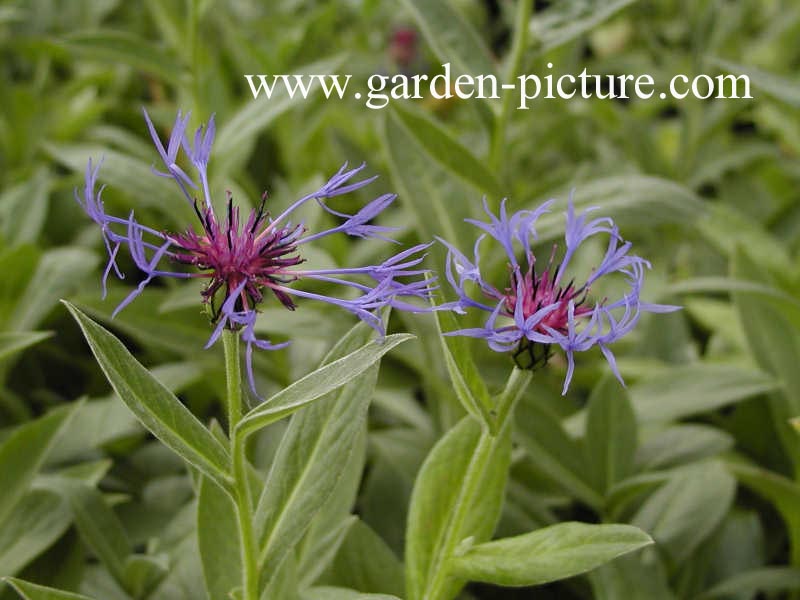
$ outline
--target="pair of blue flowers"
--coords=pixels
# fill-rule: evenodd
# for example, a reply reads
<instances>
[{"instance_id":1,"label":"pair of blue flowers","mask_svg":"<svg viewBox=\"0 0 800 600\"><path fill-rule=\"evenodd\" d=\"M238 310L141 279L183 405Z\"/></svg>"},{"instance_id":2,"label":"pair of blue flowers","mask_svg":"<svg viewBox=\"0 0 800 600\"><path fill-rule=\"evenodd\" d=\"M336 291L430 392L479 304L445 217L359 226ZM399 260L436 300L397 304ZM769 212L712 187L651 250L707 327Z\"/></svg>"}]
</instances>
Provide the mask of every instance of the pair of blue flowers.
<instances>
[{"instance_id":1,"label":"pair of blue flowers","mask_svg":"<svg viewBox=\"0 0 800 600\"><path fill-rule=\"evenodd\" d=\"M116 308L115 315L137 297L154 277L208 280L202 294L216 325L206 347L216 343L225 327L240 331L246 347L247 376L255 394L255 383L252 366L252 349L274 350L287 346L257 338L255 331L258 306L269 292L287 308L294 311L296 299L318 300L344 308L383 334L380 311L385 307L418 312L432 309L410 303L409 299L429 299L432 280L420 265L430 244L417 245L396 254L379 265L333 269L302 269L303 245L336 233L388 241L393 228L369 223L397 198L393 193L380 196L351 216L329 207L327 200L365 187L376 178L356 180L365 165L349 170L346 164L318 190L299 199L273 219L265 209L266 198L243 220L229 194L223 216L215 213L208 185L208 164L215 133L213 115L208 124L197 129L192 141L187 136L188 115L178 114L165 147L146 111L146 123L165 170L152 169L156 175L173 179L199 220L199 229L191 228L181 233L162 232L138 223L132 211L127 219L106 214L101 196L103 187L96 191L99 166L87 165L83 197L75 196L82 208L100 226L109 259L103 277L103 294L110 272L124 278L115 260L124 245L144 278ZM513 353L518 365L532 367L543 365L556 345L566 353L568 365L563 391L567 391L574 369L574 354L598 346L622 382L610 345L631 331L643 312L671 312L679 307L646 303L639 298L648 261L628 253L632 245L621 238L617 227L609 217L590 218L592 207L577 215L570 198L566 214L565 249L559 265L554 264L556 247L547 264L539 265L530 245L537 240L535 223L555 203L552 199L535 210L523 210L508 216L504 200L497 216L483 203L489 221L468 220L483 232L475 242L472 260L445 240L438 240L448 248L446 277L459 299L436 307L462 313L475 308L490 314L482 327L462 329L448 333L485 339L492 350ZM499 243L508 258L510 279L507 287L500 289L485 280L480 270L479 248L487 236ZM609 239L602 261L580 285L565 276L577 249L589 238L602 235ZM336 227L313 233L289 221L290 214L310 200L342 221ZM618 300L593 300L590 291L595 282L614 273L622 276L628 290ZM327 296L292 287L293 281L309 279L351 288L347 298ZM193 179L177 162L182 149L197 176Z\"/></svg>"}]
</instances>

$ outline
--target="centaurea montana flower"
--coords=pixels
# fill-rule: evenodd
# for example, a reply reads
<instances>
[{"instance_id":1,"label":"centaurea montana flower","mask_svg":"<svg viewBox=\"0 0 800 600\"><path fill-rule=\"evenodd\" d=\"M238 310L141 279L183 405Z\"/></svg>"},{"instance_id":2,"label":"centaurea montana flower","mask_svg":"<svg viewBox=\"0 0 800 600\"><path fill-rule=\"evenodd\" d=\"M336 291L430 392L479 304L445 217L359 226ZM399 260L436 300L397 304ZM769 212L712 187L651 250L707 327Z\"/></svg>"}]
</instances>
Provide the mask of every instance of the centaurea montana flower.
<instances>
[{"instance_id":1,"label":"centaurea montana flower","mask_svg":"<svg viewBox=\"0 0 800 600\"><path fill-rule=\"evenodd\" d=\"M424 311L400 298L427 298L430 291L426 271L418 268L430 243L417 245L398 253L379 265L311 270L300 268L302 247L306 244L336 233L395 242L386 236L394 229L369 223L395 200L396 194L386 194L374 199L353 215L338 212L327 205L326 200L363 188L377 177L353 181L364 165L349 170L346 164L318 190L297 200L274 219L265 211L266 195L243 223L229 193L224 216L218 216L214 209L208 183L208 164L215 133L214 117L197 129L192 142L185 136L189 115L177 114L166 148L145 110L145 122L166 170L152 170L156 175L174 180L197 216L200 230L189 228L180 234L161 231L139 224L132 211L126 219L106 214L101 196L103 187L96 191L99 165L88 162L82 199L76 191L76 199L87 214L100 226L109 259L102 280L105 298L107 277L113 271L120 279L124 277L116 262L120 248L126 245L135 264L144 276L140 283L114 310L112 317L133 301L155 277L188 279L201 278L208 281L202 293L202 301L211 307L212 319L216 326L205 348L217 342L224 328L239 330L246 347L246 370L251 389L256 394L252 363L252 349L274 350L285 347L288 343L275 344L256 337L255 328L258 307L269 291L286 309L295 310L295 298L317 300L338 306L352 313L383 335L385 330L380 316L381 309L388 306L405 310ZM328 213L343 220L338 226L309 235L303 223L293 224L288 220L292 212L313 199ZM341 285L355 292L352 298L332 297L292 287L291 283L301 278ZM199 179L199 185L178 163L178 154L182 149ZM215 300L221 292L223 299L218 309ZM194 193L202 194L202 202L195 199Z\"/></svg>"},{"instance_id":2,"label":"centaurea montana flower","mask_svg":"<svg viewBox=\"0 0 800 600\"><path fill-rule=\"evenodd\" d=\"M448 249L446 277L458 296L458 300L445 306L463 314L470 307L490 313L483 327L463 329L446 333L485 339L492 351L513 353L518 366L528 368L543 366L550 357L553 346L559 346L567 356L567 370L562 392L566 394L574 372L574 354L597 346L606 358L615 376L624 384L609 346L631 331L638 321L642 312L670 313L680 307L642 302L640 298L645 269L650 269L650 263L641 257L629 254L631 243L623 240L613 220L607 217L589 219L588 215L598 207L590 207L577 215L570 195L566 213L565 248L559 264L553 265L558 246L554 246L547 264L538 263L531 246L537 239L535 225L540 216L549 211L555 200L549 200L534 210L522 210L509 216L503 199L498 216L493 214L484 199L484 209L490 221L466 220L485 232L475 241L472 260L445 240L440 240ZM500 243L508 260L511 283L501 291L484 279L479 266L479 247L487 235ZM565 275L577 249L588 239L600 235L608 236L608 245L602 261L580 286L573 279L565 282ZM596 281L614 274L621 274L629 288L620 299L592 301L590 291ZM476 301L468 293L467 287L477 287L485 298Z\"/></svg>"}]
</instances>

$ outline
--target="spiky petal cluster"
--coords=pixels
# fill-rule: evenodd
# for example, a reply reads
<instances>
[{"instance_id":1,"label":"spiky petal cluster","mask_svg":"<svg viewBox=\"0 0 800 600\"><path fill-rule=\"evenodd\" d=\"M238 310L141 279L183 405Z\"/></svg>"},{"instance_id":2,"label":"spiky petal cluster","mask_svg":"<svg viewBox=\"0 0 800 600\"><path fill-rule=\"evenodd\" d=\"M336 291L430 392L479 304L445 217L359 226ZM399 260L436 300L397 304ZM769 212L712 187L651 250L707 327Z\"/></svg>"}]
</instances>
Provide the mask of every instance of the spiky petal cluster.
<instances>
[{"instance_id":1,"label":"spiky petal cluster","mask_svg":"<svg viewBox=\"0 0 800 600\"><path fill-rule=\"evenodd\" d=\"M375 198L354 215L338 212L327 206L326 200L363 188L376 178L353 180L365 165L349 170L346 164L318 190L299 199L273 220L265 210L266 196L242 224L238 209L228 196L224 217L215 213L208 182L208 164L215 133L214 117L196 131L192 144L185 134L189 117L178 114L165 147L145 110L144 115L150 134L166 170L153 170L154 174L174 180L185 199L195 209L200 229L188 228L181 233L168 233L144 226L135 219L133 212L126 218L107 215L101 196L103 188L96 190L99 166L87 165L83 195L75 194L79 204L100 227L108 254L108 262L102 279L104 297L107 279L112 270L120 278L124 278L116 262L120 248L127 247L135 264L144 276L141 282L115 309L114 316L137 297L155 277L202 278L209 281L202 294L203 301L211 304L216 327L206 347L216 342L225 327L240 330L246 349L248 378L255 393L255 386L252 368L252 348L275 349L285 346L257 338L255 332L257 308L268 291L291 311L295 308L295 298L313 299L338 306L352 313L383 334L380 310L388 306L404 310L421 310L401 298L428 298L429 289L424 270L418 269L428 245L418 245L400 252L379 265L313 270L299 268L303 245L335 233L394 241L384 236L395 229L371 224L371 220L391 204L397 196L388 194ZM338 226L309 235L302 223L293 225L288 219L292 212L311 200L342 221ZM349 298L327 296L290 286L297 279L315 280L350 288ZM196 173L196 181L177 163L181 149ZM215 299L221 293L220 308L215 308ZM179 265L189 265L197 270L187 270ZM199 203L194 193L202 194Z\"/></svg>"},{"instance_id":2,"label":"spiky petal cluster","mask_svg":"<svg viewBox=\"0 0 800 600\"><path fill-rule=\"evenodd\" d=\"M588 219L595 206L577 215L570 196L566 213L565 247L559 265L553 266L558 246L554 246L547 265L539 265L531 247L537 239L535 223L556 201L550 200L534 210L523 210L508 216L505 199L501 204L499 215L494 215L484 200L484 209L490 221L466 220L483 231L475 243L472 261L447 241L440 240L448 249L446 277L458 296L458 300L447 306L461 313L472 307L490 313L483 327L458 330L448 333L485 339L491 349L500 352L513 352L519 366L521 357L528 356L527 368L546 364L553 346L559 346L566 354L568 366L562 393L566 393L574 373L574 354L598 346L617 378L622 382L610 345L631 331L638 321L642 312L671 312L681 307L642 302L640 296L645 270L651 266L644 258L629 254L631 243L623 240L611 218ZM585 240L598 235L608 236L608 246L602 261L580 286L573 280L565 281L565 275L576 251ZM479 247L487 235L500 244L508 260L510 275L510 285L501 291L484 279L479 266ZM592 285L600 279L613 274L620 274L628 285L628 291L620 299L592 301L590 294ZM476 288L482 292L482 300L472 299L467 288Z\"/></svg>"}]
</instances>

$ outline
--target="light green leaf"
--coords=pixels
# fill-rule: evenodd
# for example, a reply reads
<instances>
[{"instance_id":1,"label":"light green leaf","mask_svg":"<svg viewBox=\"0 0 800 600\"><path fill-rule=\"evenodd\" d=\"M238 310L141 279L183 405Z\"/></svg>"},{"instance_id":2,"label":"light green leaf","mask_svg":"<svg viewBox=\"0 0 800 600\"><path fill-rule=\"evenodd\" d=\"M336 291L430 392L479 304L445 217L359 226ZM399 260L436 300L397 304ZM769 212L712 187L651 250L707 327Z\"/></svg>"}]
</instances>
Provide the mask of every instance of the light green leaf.
<instances>
[{"instance_id":1,"label":"light green leaf","mask_svg":"<svg viewBox=\"0 0 800 600\"><path fill-rule=\"evenodd\" d=\"M8 577L3 580L7 582L26 600L93 600L86 596L35 584L19 579Z\"/></svg>"},{"instance_id":2,"label":"light green leaf","mask_svg":"<svg viewBox=\"0 0 800 600\"><path fill-rule=\"evenodd\" d=\"M586 33L621 10L634 3L637 0L592 0L587 2L565 2L554 5L552 10L545 11L541 16L533 18L530 25L532 39L538 41L537 48L541 54L571 41Z\"/></svg>"},{"instance_id":3,"label":"light green leaf","mask_svg":"<svg viewBox=\"0 0 800 600\"><path fill-rule=\"evenodd\" d=\"M315 516L329 498L352 457L354 446L364 427L367 409L371 400L378 373L378 358L364 358L366 368L362 368L342 386L329 387L326 395L294 415L284 435L264 486L255 514L255 529L261 550L259 564L267 573L275 571L282 560L300 540ZM375 342L362 346L371 334L371 329L362 323L356 326L336 345L323 362L324 366L310 377L339 364L342 374L355 368L356 363L344 362L365 349L369 349ZM320 394L316 390L303 394L298 394L297 398L319 398Z\"/></svg>"},{"instance_id":4,"label":"light green leaf","mask_svg":"<svg viewBox=\"0 0 800 600\"><path fill-rule=\"evenodd\" d=\"M731 463L727 467L741 483L772 503L781 515L787 527L790 540L791 564L795 566L800 565L800 485L783 476L761 468L741 463Z\"/></svg>"},{"instance_id":5,"label":"light green leaf","mask_svg":"<svg viewBox=\"0 0 800 600\"><path fill-rule=\"evenodd\" d=\"M241 78L247 92L247 97L241 108L219 127L214 147L214 153L217 158L214 169L215 174L227 176L242 166L250 155L257 138L275 119L294 106L311 98L311 94L305 99L298 92L291 98L284 85L276 85L269 100L261 93L258 98L253 98L247 81ZM335 73L344 62L346 57L339 55L300 67L289 78L295 75L326 75ZM317 93L320 89L319 85L315 85L311 93ZM253 84L258 86L258 77L253 77Z\"/></svg>"},{"instance_id":6,"label":"light green leaf","mask_svg":"<svg viewBox=\"0 0 800 600\"><path fill-rule=\"evenodd\" d=\"M0 527L0 573L11 575L17 573L59 539L71 524L72 518L71 512L66 502L54 493L36 489L25 494Z\"/></svg>"},{"instance_id":7,"label":"light green leaf","mask_svg":"<svg viewBox=\"0 0 800 600\"><path fill-rule=\"evenodd\" d=\"M575 189L574 202L576 211L592 206L601 207L603 215L611 215L619 227L658 226L671 223L690 224L702 222L707 209L701 199L691 190L673 181L657 177L640 175L616 175L579 183ZM540 241L549 241L564 237L564 219L563 210L554 210L538 219L536 226ZM560 206L566 206L566 199L574 184L567 188L555 189L541 201L555 197L561 201Z\"/></svg>"},{"instance_id":8,"label":"light green leaf","mask_svg":"<svg viewBox=\"0 0 800 600\"><path fill-rule=\"evenodd\" d=\"M6 244L12 247L27 243L35 243L39 237L47 216L52 178L47 168L40 167L32 174L28 180L18 185L8 188L0 194L0 231Z\"/></svg>"},{"instance_id":9,"label":"light green leaf","mask_svg":"<svg viewBox=\"0 0 800 600\"><path fill-rule=\"evenodd\" d=\"M535 467L571 495L591 506L599 509L603 502L602 496L596 492L590 484L585 462L583 449L578 442L568 435L557 418L545 408L530 400L525 400L517 407L515 437L530 457Z\"/></svg>"},{"instance_id":10,"label":"light green leaf","mask_svg":"<svg viewBox=\"0 0 800 600\"><path fill-rule=\"evenodd\" d=\"M43 331L23 331L21 332L0 332L0 361L4 360L52 336L53 332Z\"/></svg>"},{"instance_id":11,"label":"light green leaf","mask_svg":"<svg viewBox=\"0 0 800 600\"><path fill-rule=\"evenodd\" d=\"M729 205L716 203L705 209L704 217L696 220L695 225L703 236L722 253L734 258L738 247L745 247L758 264L781 272L791 272L793 264L783 244L758 221ZM731 275L737 279L749 279L759 281L759 277L748 277L742 273L735 273Z\"/></svg>"},{"instance_id":12,"label":"light green leaf","mask_svg":"<svg viewBox=\"0 0 800 600\"><path fill-rule=\"evenodd\" d=\"M167 388L151 375L130 353L118 339L65 300L67 307L80 326L94 355L112 386L119 396L143 424L148 429L166 445L203 472L224 486L229 477L230 459L226 449Z\"/></svg>"},{"instance_id":13,"label":"light green leaf","mask_svg":"<svg viewBox=\"0 0 800 600\"><path fill-rule=\"evenodd\" d=\"M768 297L800 307L800 300L784 291L760 281L751 281L729 277L716 277L710 276L685 279L664 288L662 296L669 297L679 294L701 294L725 292L743 292Z\"/></svg>"},{"instance_id":14,"label":"light green leaf","mask_svg":"<svg viewBox=\"0 0 800 600\"><path fill-rule=\"evenodd\" d=\"M708 62L737 75L746 75L753 86L764 91L771 96L795 108L800 108L800 81L774 74L755 67L737 64L720 58L710 57ZM744 95L744 88L739 83L739 95ZM751 90L750 95L755 96Z\"/></svg>"},{"instance_id":15,"label":"light green leaf","mask_svg":"<svg viewBox=\"0 0 800 600\"><path fill-rule=\"evenodd\" d=\"M640 444L636 456L636 462L644 469L657 469L669 467L704 459L728 450L734 446L734 440L732 436L714 427L698 424L682 424L669 427L649 437Z\"/></svg>"},{"instance_id":16,"label":"light green leaf","mask_svg":"<svg viewBox=\"0 0 800 600\"><path fill-rule=\"evenodd\" d=\"M648 532L676 564L680 564L710 535L723 520L733 501L737 482L718 462L699 463L678 472L660 489L650 496L630 522Z\"/></svg>"},{"instance_id":17,"label":"light green leaf","mask_svg":"<svg viewBox=\"0 0 800 600\"><path fill-rule=\"evenodd\" d=\"M630 474L633 469L633 460L637 445L637 427L636 418L625 390L619 386L617 381L612 375L607 375L595 386L589 399L585 442L589 469L599 491L605 494L610 487Z\"/></svg>"},{"instance_id":18,"label":"light green leaf","mask_svg":"<svg viewBox=\"0 0 800 600\"><path fill-rule=\"evenodd\" d=\"M475 157L462 143L458 141L450 131L421 113L407 108L400 104L394 104L392 108L400 121L426 151L430 157L451 173L461 178L465 181L484 193L494 197L503 196L500 186L495 177L482 161Z\"/></svg>"},{"instance_id":19,"label":"light green leaf","mask_svg":"<svg viewBox=\"0 0 800 600\"><path fill-rule=\"evenodd\" d=\"M82 480L64 477L49 477L42 481L45 487L65 498L71 509L75 525L83 541L120 584L124 587L126 583L125 570L125 561L131 551L131 546L121 522L98 489Z\"/></svg>"},{"instance_id":20,"label":"light green leaf","mask_svg":"<svg viewBox=\"0 0 800 600\"><path fill-rule=\"evenodd\" d=\"M453 561L456 572L465 579L486 582L504 586L526 586L537 585L570 577L589 571L622 555L637 550L653 543L652 539L638 528L628 525L599 525L571 522L554 525L522 535L493 541L475 546Z\"/></svg>"},{"instance_id":21,"label":"light green leaf","mask_svg":"<svg viewBox=\"0 0 800 600\"><path fill-rule=\"evenodd\" d=\"M589 576L594 594L594 600L619 600L623 598L627 600L677 600L669 588L666 574L660 563L653 554L646 551L638 555L631 555L622 557L591 572Z\"/></svg>"},{"instance_id":22,"label":"light green leaf","mask_svg":"<svg viewBox=\"0 0 800 600\"><path fill-rule=\"evenodd\" d=\"M99 183L106 183L116 191L136 200L136 204L130 208L153 208L168 216L175 223L184 226L192 216L191 209L174 183L153 174L151 168L158 156L154 151L152 160L147 161L112 149L102 145L54 143L44 142L43 147L54 160L79 173L83 173L90 158L96 166L99 160L104 160L99 175ZM142 121L141 132L145 135L146 127Z\"/></svg>"},{"instance_id":23,"label":"light green leaf","mask_svg":"<svg viewBox=\"0 0 800 600\"><path fill-rule=\"evenodd\" d=\"M722 581L700 595L697 599L720 598L725 598L734 596L738 594L755 594L759 592L766 594L782 592L796 591L800 589L800 568L792 567L766 567L742 572Z\"/></svg>"},{"instance_id":24,"label":"light green leaf","mask_svg":"<svg viewBox=\"0 0 800 600\"><path fill-rule=\"evenodd\" d=\"M482 432L481 427L473 418L466 416L440 439L428 455L417 476L410 504L406 535L406 592L408 600L420 600L449 557L444 555L445 534L452 525L453 512L462 500L464 480L474 456L480 453L480 445L490 443L486 461L481 471L477 494L468 510L467 517L456 535L459 540L470 538L477 544L491 537L501 512L509 466L511 448L509 426L493 438ZM442 588L441 597L452 597L465 582L451 578Z\"/></svg>"},{"instance_id":25,"label":"light green leaf","mask_svg":"<svg viewBox=\"0 0 800 600\"><path fill-rule=\"evenodd\" d=\"M399 597L386 594L378 594L362 593L358 591L346 588L326 586L316 586L309 589L302 594L302 600L400 600Z\"/></svg>"},{"instance_id":26,"label":"light green leaf","mask_svg":"<svg viewBox=\"0 0 800 600\"><path fill-rule=\"evenodd\" d=\"M426 0L403 0L403 4L408 8L431 48L442 63L451 63L455 74L488 75L494 73L494 64L488 49L478 34L451 5L449 0L441 0L434 2Z\"/></svg>"},{"instance_id":27,"label":"light green leaf","mask_svg":"<svg viewBox=\"0 0 800 600\"><path fill-rule=\"evenodd\" d=\"M478 370L471 356L467 339L461 336L443 336L442 332L456 330L458 326L454 316L448 311L435 311L436 321L446 366L453 386L460 401L466 411L489 426L493 424L491 412L494 404L485 383Z\"/></svg>"},{"instance_id":28,"label":"light green leaf","mask_svg":"<svg viewBox=\"0 0 800 600\"><path fill-rule=\"evenodd\" d=\"M733 297L754 360L761 368L775 376L781 382L781 387L770 395L770 406L776 429L787 453L792 459L796 470L800 473L800 448L796 434L789 424L789 420L800 414L800 329L800 319L797 309L793 309L774 299L745 292L734 292ZM770 287L772 283L765 275L764 269L740 249L734 256L731 266L733 277L763 282Z\"/></svg>"},{"instance_id":29,"label":"light green leaf","mask_svg":"<svg viewBox=\"0 0 800 600\"><path fill-rule=\"evenodd\" d=\"M382 132L393 182L405 205L413 212L421 239L431 239L435 236L440 236L458 247L469 247L467 240L473 239L468 224L463 223L465 218L473 216L472 208L478 204L479 192L451 177L449 173L435 163L394 111L385 111ZM471 196L476 201L467 201Z\"/></svg>"},{"instance_id":30,"label":"light green leaf","mask_svg":"<svg viewBox=\"0 0 800 600\"><path fill-rule=\"evenodd\" d=\"M44 416L16 428L0 445L0 491L0 523L4 522L16 505L28 490L30 484L43 462L48 452L52 447L57 436L79 405L75 404L54 409Z\"/></svg>"},{"instance_id":31,"label":"light green leaf","mask_svg":"<svg viewBox=\"0 0 800 600\"><path fill-rule=\"evenodd\" d=\"M230 591L242 583L241 555L236 508L230 496L211 479L202 476L198 496L197 519L197 531L198 543L203 569L203 577L210 598L227 598Z\"/></svg>"},{"instance_id":32,"label":"light green leaf","mask_svg":"<svg viewBox=\"0 0 800 600\"><path fill-rule=\"evenodd\" d=\"M78 289L84 278L93 273L98 263L98 258L94 253L82 248L74 247L62 247L44 253L30 281L18 301L17 305L8 322L9 329L18 332L35 329L56 305L59 298L68 296Z\"/></svg>"},{"instance_id":33,"label":"light green leaf","mask_svg":"<svg viewBox=\"0 0 800 600\"><path fill-rule=\"evenodd\" d=\"M343 587L356 589L362 592L393 594L398 597L404 597L404 578L403 565L383 539L361 520L357 520L350 529L332 564L324 581Z\"/></svg>"},{"instance_id":34,"label":"light green leaf","mask_svg":"<svg viewBox=\"0 0 800 600\"><path fill-rule=\"evenodd\" d=\"M157 47L152 43L129 32L117 31L106 29L71 33L57 42L81 58L96 61L106 62L113 66L126 65L161 76L168 82L179 83L186 75L186 70L163 48Z\"/></svg>"},{"instance_id":35,"label":"light green leaf","mask_svg":"<svg viewBox=\"0 0 800 600\"><path fill-rule=\"evenodd\" d=\"M381 340L371 341L361 348L342 358L335 361L304 377L275 395L246 414L237 427L245 434L266 426L291 414L319 398L347 383L365 371L394 347L414 337L408 334L392 334Z\"/></svg>"}]
</instances>

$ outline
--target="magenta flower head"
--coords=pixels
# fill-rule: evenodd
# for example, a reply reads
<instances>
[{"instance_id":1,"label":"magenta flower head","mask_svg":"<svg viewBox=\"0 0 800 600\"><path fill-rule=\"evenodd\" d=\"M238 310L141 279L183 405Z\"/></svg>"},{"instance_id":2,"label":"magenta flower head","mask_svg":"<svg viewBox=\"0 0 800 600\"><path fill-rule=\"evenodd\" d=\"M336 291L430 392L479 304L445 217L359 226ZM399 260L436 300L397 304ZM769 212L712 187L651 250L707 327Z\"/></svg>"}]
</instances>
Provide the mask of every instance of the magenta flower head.
<instances>
[{"instance_id":1,"label":"magenta flower head","mask_svg":"<svg viewBox=\"0 0 800 600\"><path fill-rule=\"evenodd\" d=\"M535 225L541 215L548 212L555 200L547 201L535 210L522 210L508 217L505 199L501 204L499 216L494 215L483 201L490 222L467 219L484 232L475 242L472 261L446 241L440 240L448 249L446 277L458 296L458 300L444 306L463 314L469 307L486 311L489 315L483 327L463 329L446 333L485 339L492 350L499 352L513 352L515 361L522 368L536 368L546 363L554 346L559 346L566 354L568 365L562 393L566 393L574 373L574 353L599 347L617 378L623 382L609 346L632 330L643 312L671 312L681 307L641 302L640 296L645 270L651 266L644 258L629 254L631 243L624 241L612 219L604 217L589 220L588 216L596 207L588 208L577 216L570 196L566 213L566 232L560 263L554 264L559 247L555 244L547 262L538 261L530 246L537 240ZM487 235L500 244L508 260L510 283L502 291L484 279L479 269L479 247ZM575 253L584 241L596 236L607 236L608 246L602 261L580 284L567 276ZM591 289L600 279L620 275L628 290L618 300L594 299ZM479 290L483 296L479 301L469 296L468 288Z\"/></svg>"},{"instance_id":2,"label":"magenta flower head","mask_svg":"<svg viewBox=\"0 0 800 600\"><path fill-rule=\"evenodd\" d=\"M281 348L289 343L277 344L256 337L255 328L258 306L270 295L288 309L294 310L298 299L315 300L335 305L355 315L383 335L384 330L380 312L386 306L413 311L427 310L405 302L404 298L428 298L430 289L423 270L418 268L429 245L418 245L400 252L379 265L313 270L301 268L304 244L338 233L365 238L377 238L394 242L386 236L395 229L369 223L395 200L395 194L383 195L371 201L354 215L337 212L326 204L327 200L365 187L376 178L355 179L365 166L349 169L346 164L318 190L297 200L274 219L266 211L266 196L262 197L259 206L243 219L229 194L222 216L215 213L208 185L208 164L215 133L214 118L198 129L191 143L185 135L189 117L178 114L165 148L145 110L144 117L165 170L153 170L155 175L174 180L185 199L194 209L199 223L179 233L164 232L139 224L132 211L126 219L106 214L101 196L103 188L96 190L99 166L88 163L82 199L76 191L77 202L100 227L109 259L102 279L105 298L107 277L113 271L119 278L123 278L116 261L120 248L126 247L135 264L144 276L141 282L115 309L114 316L137 297L155 277L200 278L208 281L202 293L202 301L210 306L215 327L206 347L217 341L224 328L239 330L246 345L247 373L251 388L255 391L252 363L252 347L268 350ZM324 231L309 233L302 223L293 224L289 219L292 212L313 199L324 210L341 220L340 224ZM301 279L316 280L350 289L344 297L332 297L293 287L292 283ZM196 175L194 179L177 163L181 149Z\"/></svg>"}]
</instances>

